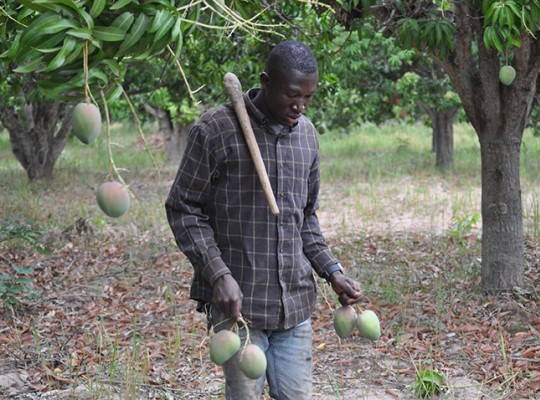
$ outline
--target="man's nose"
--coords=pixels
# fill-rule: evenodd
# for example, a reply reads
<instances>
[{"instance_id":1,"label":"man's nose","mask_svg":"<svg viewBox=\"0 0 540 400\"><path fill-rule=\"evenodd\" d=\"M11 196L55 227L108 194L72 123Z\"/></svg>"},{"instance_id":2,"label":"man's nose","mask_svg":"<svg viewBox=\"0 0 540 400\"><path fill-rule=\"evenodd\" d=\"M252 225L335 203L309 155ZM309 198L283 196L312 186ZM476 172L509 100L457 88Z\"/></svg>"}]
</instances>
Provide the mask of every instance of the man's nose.
<instances>
[{"instance_id":1,"label":"man's nose","mask_svg":"<svg viewBox=\"0 0 540 400\"><path fill-rule=\"evenodd\" d=\"M293 109L293 111L300 113L305 111L306 107L306 104L302 102L303 103L294 103L292 107Z\"/></svg>"}]
</instances>

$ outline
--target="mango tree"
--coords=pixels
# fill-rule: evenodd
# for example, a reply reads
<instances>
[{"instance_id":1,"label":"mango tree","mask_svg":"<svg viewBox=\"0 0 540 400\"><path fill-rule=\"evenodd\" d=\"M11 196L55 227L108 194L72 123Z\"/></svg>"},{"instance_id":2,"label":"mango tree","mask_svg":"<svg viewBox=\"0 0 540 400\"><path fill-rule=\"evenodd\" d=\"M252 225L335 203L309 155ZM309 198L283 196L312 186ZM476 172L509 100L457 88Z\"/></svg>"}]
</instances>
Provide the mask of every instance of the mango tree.
<instances>
[{"instance_id":1,"label":"mango tree","mask_svg":"<svg viewBox=\"0 0 540 400\"><path fill-rule=\"evenodd\" d=\"M396 91L400 94L401 106L408 110L417 106L427 115L428 123L432 128L432 151L435 155L435 165L438 170L443 172L452 169L454 161L454 134L453 125L462 108L458 95L454 92L447 74L439 67L426 59L412 63L411 70L403 75L396 83Z\"/></svg>"},{"instance_id":2,"label":"mango tree","mask_svg":"<svg viewBox=\"0 0 540 400\"><path fill-rule=\"evenodd\" d=\"M275 1L268 5L267 11L259 16L259 23L266 26L280 26L275 30L259 30L256 35L243 34L236 32L229 34L215 33L186 37L184 41L180 58L186 70L187 80L196 98L197 105L192 101L189 89L183 80L172 58L163 58L143 66L136 66L125 75L125 86L129 92L138 93L139 106L158 120L160 132L165 141L169 164L178 165L190 125L203 111L227 100L223 88L223 75L230 71L237 74L245 89L259 84L259 74L263 70L266 57L270 48L286 38L295 38L305 42L316 52L321 68L321 92L326 92L333 84L327 72L330 68L330 61L334 55L330 49L330 12L319 15L312 5L298 2L283 2ZM254 3L244 3L241 9L243 13L256 15L259 11L259 6ZM316 103L320 105L323 96L317 95Z\"/></svg>"},{"instance_id":3,"label":"mango tree","mask_svg":"<svg viewBox=\"0 0 540 400\"><path fill-rule=\"evenodd\" d=\"M56 161L64 146L71 129L69 115L70 103L84 101L103 105L102 99L112 102L122 94L122 83L128 63L142 63L165 54L179 60L184 39L193 36L201 36L214 29L223 33L239 31L257 32L268 28L257 23L250 14L240 9L233 11L219 1L129 0L100 0L92 1L58 0L25 0L18 2L5 2L0 8L0 120L9 132L13 152L31 179L50 178ZM249 20L241 16L248 15Z\"/></svg>"},{"instance_id":4,"label":"mango tree","mask_svg":"<svg viewBox=\"0 0 540 400\"><path fill-rule=\"evenodd\" d=\"M231 71L237 73L245 84L249 84L262 64L263 57L258 55L259 40L236 34L231 39L220 38L216 35L208 34L200 37L191 36L185 39L180 57L186 76L186 82L180 73L173 57L164 57L143 65L129 66L124 81L124 87L139 110L149 114L158 121L159 131L164 141L169 163L178 166L190 126L199 117L202 112L216 104L226 101L223 85L223 77L226 72Z\"/></svg>"},{"instance_id":5,"label":"mango tree","mask_svg":"<svg viewBox=\"0 0 540 400\"><path fill-rule=\"evenodd\" d=\"M357 123L361 121L370 121L377 124L390 119L398 119L413 123L419 120L425 120L432 128L433 149L436 159L436 167L442 171L450 169L453 164L453 124L461 108L458 96L454 92L447 76L441 68L434 64L422 54L412 49L401 49L394 37L389 37L375 27L366 24L357 27L357 34L339 35L336 40L340 43L338 54L341 60L330 68L338 77L340 92L338 96L339 104L333 99L337 117L327 122L335 128L341 121ZM332 107L325 107L325 110L332 110ZM332 116L332 112L325 111Z\"/></svg>"},{"instance_id":6,"label":"mango tree","mask_svg":"<svg viewBox=\"0 0 540 400\"><path fill-rule=\"evenodd\" d=\"M461 100L465 112L476 132L480 143L482 194L481 206L482 220L482 263L481 274L483 287L489 291L506 291L524 285L524 247L520 177L520 150L524 131L531 113L540 70L540 0L532 0L410 1L406 0L380 1L339 0L326 2L336 9L342 23L348 25L353 21L375 21L380 28L399 38L401 46L428 52L432 58L448 75ZM499 77L501 67L510 65L516 74L512 82L507 75L502 83Z\"/></svg>"}]
</instances>

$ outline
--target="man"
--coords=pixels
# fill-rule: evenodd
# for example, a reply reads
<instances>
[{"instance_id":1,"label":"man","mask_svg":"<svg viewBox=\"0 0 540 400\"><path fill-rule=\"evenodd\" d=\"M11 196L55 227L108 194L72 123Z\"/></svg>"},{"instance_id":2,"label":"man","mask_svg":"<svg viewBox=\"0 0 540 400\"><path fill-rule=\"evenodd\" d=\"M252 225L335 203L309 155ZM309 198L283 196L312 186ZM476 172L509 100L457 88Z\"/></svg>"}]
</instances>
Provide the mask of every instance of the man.
<instances>
[{"instance_id":1,"label":"man","mask_svg":"<svg viewBox=\"0 0 540 400\"><path fill-rule=\"evenodd\" d=\"M190 132L187 148L166 203L167 217L178 245L192 263L195 270L190 296L199 303L199 310L206 310L215 329L226 329L241 318L249 322L250 342L257 344L267 354L266 376L272 398L301 400L312 398L312 337L310 317L316 300L317 291L313 271L327 280L338 295L341 304L353 304L361 299L360 285L344 275L340 265L323 239L316 214L319 189L319 160L317 131L303 113L311 102L317 89L318 71L315 57L305 45L296 41L286 41L277 45L270 53L260 77L261 88L247 90L244 99L280 212L276 217L270 211L232 105L223 105L203 115ZM226 399L260 399L265 379L251 380L240 371L236 356L224 365Z\"/></svg>"}]
</instances>

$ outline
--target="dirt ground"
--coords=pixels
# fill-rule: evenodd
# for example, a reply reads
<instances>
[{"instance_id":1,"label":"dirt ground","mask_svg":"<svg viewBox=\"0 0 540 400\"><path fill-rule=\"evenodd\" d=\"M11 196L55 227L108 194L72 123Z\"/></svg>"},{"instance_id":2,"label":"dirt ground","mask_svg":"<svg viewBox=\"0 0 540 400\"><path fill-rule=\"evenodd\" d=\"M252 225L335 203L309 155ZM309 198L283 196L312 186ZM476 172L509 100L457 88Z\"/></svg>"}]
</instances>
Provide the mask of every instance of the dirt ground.
<instances>
[{"instance_id":1,"label":"dirt ground","mask_svg":"<svg viewBox=\"0 0 540 400\"><path fill-rule=\"evenodd\" d=\"M525 291L494 299L477 292L477 265L473 256L479 249L473 239L465 254L456 246L437 248L435 235L445 231L449 223L447 199L439 192L441 201L422 218L397 207L383 218L375 215L372 221L359 221L354 215L355 201L323 198L323 204L333 201L331 209L322 209L319 215L325 236L355 277L371 289L370 303L363 305L377 312L381 320L383 334L379 340L371 342L356 335L340 341L332 328L332 314L335 304L327 286L322 283L318 303L313 316L314 340L314 399L377 400L416 399L414 386L419 370L433 368L445 376L442 391L433 398L463 400L540 399L540 302L537 291ZM0 399L119 399L167 399L222 399L223 378L220 368L211 363L208 356L205 319L187 298L191 271L184 258L170 244L170 233L166 225L126 238L124 233L113 231L95 232L83 222L68 231L51 233L50 241L61 244L47 257L33 252L1 254L4 260L35 266L37 274L34 284L45 300L14 313L0 310ZM527 280L529 287L540 287L540 244L527 242Z\"/></svg>"}]
</instances>

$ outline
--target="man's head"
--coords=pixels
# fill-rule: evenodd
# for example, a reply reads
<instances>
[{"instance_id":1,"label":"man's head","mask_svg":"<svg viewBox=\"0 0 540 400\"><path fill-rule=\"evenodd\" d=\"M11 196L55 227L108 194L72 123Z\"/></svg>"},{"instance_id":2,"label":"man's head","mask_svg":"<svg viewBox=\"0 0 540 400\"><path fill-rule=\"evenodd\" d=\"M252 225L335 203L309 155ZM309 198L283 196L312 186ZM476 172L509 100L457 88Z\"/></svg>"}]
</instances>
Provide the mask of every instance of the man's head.
<instances>
[{"instance_id":1,"label":"man's head","mask_svg":"<svg viewBox=\"0 0 540 400\"><path fill-rule=\"evenodd\" d=\"M317 87L318 71L316 60L310 49L301 42L289 40L278 44L270 53L267 59L265 69L260 78L262 87L263 111L272 122L287 126L295 124L300 116L311 102Z\"/></svg>"}]
</instances>

